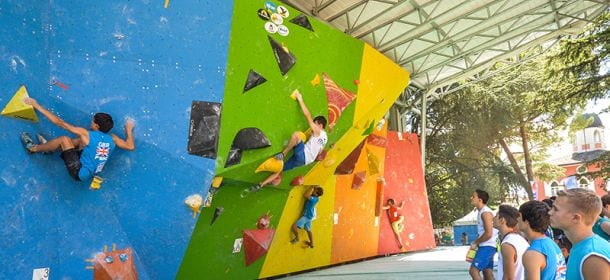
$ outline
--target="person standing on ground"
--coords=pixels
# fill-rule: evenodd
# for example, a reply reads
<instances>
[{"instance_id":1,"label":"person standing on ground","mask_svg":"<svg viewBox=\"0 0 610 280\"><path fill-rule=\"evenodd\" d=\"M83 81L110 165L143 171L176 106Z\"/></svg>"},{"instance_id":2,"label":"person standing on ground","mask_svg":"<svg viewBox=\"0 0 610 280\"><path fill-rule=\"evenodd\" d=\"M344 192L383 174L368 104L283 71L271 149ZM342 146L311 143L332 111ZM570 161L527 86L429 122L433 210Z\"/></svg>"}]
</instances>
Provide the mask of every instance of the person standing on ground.
<instances>
[{"instance_id":1,"label":"person standing on ground","mask_svg":"<svg viewBox=\"0 0 610 280\"><path fill-rule=\"evenodd\" d=\"M525 238L520 235L517 227L519 215L518 209L508 205L500 205L497 213L493 221L494 227L499 230L500 248L500 252L498 260L497 280L520 280L525 279L524 267L522 261L522 257L529 246L529 244Z\"/></svg>"},{"instance_id":2,"label":"person standing on ground","mask_svg":"<svg viewBox=\"0 0 610 280\"><path fill-rule=\"evenodd\" d=\"M496 251L496 235L493 228L493 212L487 205L489 198L489 194L483 190L477 189L471 194L471 203L478 209L477 226L478 238L471 243L471 249L478 249L470 267L469 273L473 280L477 280L481 279L480 273L483 272L484 279L493 279L493 258Z\"/></svg>"},{"instance_id":3,"label":"person standing on ground","mask_svg":"<svg viewBox=\"0 0 610 280\"><path fill-rule=\"evenodd\" d=\"M522 258L525 270L525 278L529 280L561 280L566 279L566 267L564 258L560 249L554 241L545 235L545 233L549 226L549 209L547 205L540 201L528 201L520 206L519 210L520 214L518 221L518 227L530 244L530 246L524 254Z\"/></svg>"},{"instance_id":4,"label":"person standing on ground","mask_svg":"<svg viewBox=\"0 0 610 280\"><path fill-rule=\"evenodd\" d=\"M550 212L552 226L562 229L567 237L573 243L567 268L567 279L572 280L584 279L589 280L594 279L606 280L610 279L610 244L605 240L593 233L592 227L602 210L602 203L600 198L592 191L579 188L563 191L559 191L558 195L553 207Z\"/></svg>"}]
</instances>

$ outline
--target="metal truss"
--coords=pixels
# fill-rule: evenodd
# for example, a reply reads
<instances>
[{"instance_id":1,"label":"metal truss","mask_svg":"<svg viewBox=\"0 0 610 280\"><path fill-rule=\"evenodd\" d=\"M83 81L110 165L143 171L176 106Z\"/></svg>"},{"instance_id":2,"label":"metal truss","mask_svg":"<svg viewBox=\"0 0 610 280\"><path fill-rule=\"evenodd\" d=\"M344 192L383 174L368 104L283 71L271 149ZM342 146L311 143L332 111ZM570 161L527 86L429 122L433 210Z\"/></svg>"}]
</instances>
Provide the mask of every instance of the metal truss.
<instances>
[{"instance_id":1,"label":"metal truss","mask_svg":"<svg viewBox=\"0 0 610 280\"><path fill-rule=\"evenodd\" d=\"M610 8L610 1L602 0L339 0L284 0L284 1L332 25L350 35L366 42L411 72L411 85L427 92L430 101L456 90L464 86L456 86L456 82L475 81L491 76L500 70L489 71L497 61L510 61L510 65L522 63L523 59L515 59L519 53L535 45L541 45L547 49L562 36L576 34L589 22L604 11ZM401 97L396 104L404 114L405 110L417 111L414 107L419 101Z\"/></svg>"}]
</instances>

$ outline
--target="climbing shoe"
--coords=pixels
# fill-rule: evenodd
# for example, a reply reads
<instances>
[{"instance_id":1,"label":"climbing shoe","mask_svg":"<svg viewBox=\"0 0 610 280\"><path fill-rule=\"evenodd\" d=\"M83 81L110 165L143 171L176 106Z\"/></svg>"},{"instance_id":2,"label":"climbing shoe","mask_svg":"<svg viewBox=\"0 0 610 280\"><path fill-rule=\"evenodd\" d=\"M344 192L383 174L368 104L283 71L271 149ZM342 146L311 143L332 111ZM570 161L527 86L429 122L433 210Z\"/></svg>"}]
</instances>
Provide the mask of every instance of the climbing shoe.
<instances>
[{"instance_id":1,"label":"climbing shoe","mask_svg":"<svg viewBox=\"0 0 610 280\"><path fill-rule=\"evenodd\" d=\"M28 153L34 153L30 150L36 145L28 133L24 132L21 135L21 141L24 147Z\"/></svg>"}]
</instances>

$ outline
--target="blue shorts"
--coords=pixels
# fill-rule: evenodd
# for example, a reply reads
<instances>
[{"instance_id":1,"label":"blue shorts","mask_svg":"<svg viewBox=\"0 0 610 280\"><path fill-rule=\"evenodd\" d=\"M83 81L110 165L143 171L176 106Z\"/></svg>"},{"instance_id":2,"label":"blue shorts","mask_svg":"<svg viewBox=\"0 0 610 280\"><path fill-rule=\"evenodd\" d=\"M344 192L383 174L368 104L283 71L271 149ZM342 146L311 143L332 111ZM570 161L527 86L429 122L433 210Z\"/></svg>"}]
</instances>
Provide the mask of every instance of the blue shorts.
<instances>
[{"instance_id":1,"label":"blue shorts","mask_svg":"<svg viewBox=\"0 0 610 280\"><path fill-rule=\"evenodd\" d=\"M473 260L471 266L476 268L480 271L484 271L486 269L493 269L494 264L493 261L494 255L497 251L495 247L489 246L481 246L483 247L479 247Z\"/></svg>"},{"instance_id":2,"label":"blue shorts","mask_svg":"<svg viewBox=\"0 0 610 280\"><path fill-rule=\"evenodd\" d=\"M304 146L303 142L300 141L293 149L293 154L289 159L289 160L284 163L283 170L284 171L290 170L297 167L305 165L305 161Z\"/></svg>"},{"instance_id":3,"label":"blue shorts","mask_svg":"<svg viewBox=\"0 0 610 280\"><path fill-rule=\"evenodd\" d=\"M312 219L308 218L304 216L303 216L296 222L296 226L301 229L304 227L306 231L311 231L311 225Z\"/></svg>"}]
</instances>

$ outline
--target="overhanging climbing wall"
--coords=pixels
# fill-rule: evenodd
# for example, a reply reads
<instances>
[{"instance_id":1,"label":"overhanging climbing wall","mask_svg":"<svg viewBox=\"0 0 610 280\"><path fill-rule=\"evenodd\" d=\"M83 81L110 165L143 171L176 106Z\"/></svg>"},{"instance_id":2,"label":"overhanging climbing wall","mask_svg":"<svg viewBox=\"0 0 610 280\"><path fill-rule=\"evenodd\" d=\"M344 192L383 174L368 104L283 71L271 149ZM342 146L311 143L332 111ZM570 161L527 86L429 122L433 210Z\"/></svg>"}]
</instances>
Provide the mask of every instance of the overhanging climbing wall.
<instances>
[{"instance_id":1,"label":"overhanging climbing wall","mask_svg":"<svg viewBox=\"0 0 610 280\"><path fill-rule=\"evenodd\" d=\"M178 279L191 279L203 274L213 279L269 277L378 255L380 243L380 227L387 214L380 209L383 197L380 188L393 188L393 184L382 184L384 173L393 172L384 167L386 156L386 127L380 121L408 82L408 73L369 46L277 2L244 0L234 2L225 94L221 114L216 176L223 179L219 187L212 189L210 205L202 212L178 274ZM281 182L244 195L244 191L271 174L267 172L255 173L257 166L282 149L294 131L305 131L308 126L297 102L289 96L295 90L300 90L312 116L323 115L329 119L329 141L325 159L283 173ZM301 242L291 244L290 226L300 217L304 201L303 195L311 185L321 185L325 191L317 206L317 219L313 221L314 249L308 248ZM271 217L270 226L274 233L270 242L253 241L249 234L257 229L257 219L268 212ZM252 148L244 148L245 144L238 140L243 130L255 128L266 137L251 141ZM362 143L362 147L347 163L346 171L337 172L344 161ZM302 186L289 186L297 176L303 176ZM397 253L402 251L396 246L391 252ZM308 239L301 231L301 240ZM405 208L403 215L410 214Z\"/></svg>"},{"instance_id":2,"label":"overhanging climbing wall","mask_svg":"<svg viewBox=\"0 0 610 280\"><path fill-rule=\"evenodd\" d=\"M49 268L51 279L93 279L96 256L106 249L108 255L114 255L114 264L134 264L140 279L170 279L175 277L195 224L191 210L184 205L184 199L191 194L205 195L214 173L214 161L187 153L192 101L222 103L225 86L225 74L233 7L231 1L185 1L165 0L143 1L74 1L70 0L36 1L7 0L0 3L0 106L4 107L22 84L31 96L72 124L89 127L92 113L102 111L112 114L115 120L115 127L112 132L124 137L125 117L135 118L136 150L132 152L116 151L101 174L105 181L99 191L89 191L89 182L76 182L70 178L58 155L28 155L20 145L20 132L43 133L50 137L68 134L50 123L39 114L40 122L36 123L5 117L0 117L0 195L2 228L0 232L0 279L30 279L35 268ZM132 253L122 260L111 251L120 252L129 247Z\"/></svg>"},{"instance_id":3,"label":"overhanging climbing wall","mask_svg":"<svg viewBox=\"0 0 610 280\"><path fill-rule=\"evenodd\" d=\"M6 106L23 84L30 95L72 124L88 127L93 112L104 111L115 117L114 133L124 137L125 118L135 118L136 151L116 151L101 174L104 179L101 190L89 191L89 182L75 182L68 175L58 155L27 155L19 141L20 132L43 133L49 138L68 134L41 117L38 123L7 117L0 118L1 153L0 164L0 216L6 223L0 231L0 279L21 279L48 274L51 279L86 279L137 274L140 279L250 278L274 276L383 254L401 252L388 231L387 214L380 208L388 195L418 200L418 214L426 215L424 179L416 176L418 160L409 163L409 172L396 172L402 162L394 164L393 155L418 157L416 146L391 145L393 137L380 120L408 83L409 74L369 46L276 1L111 1L91 3L68 0L45 2L7 0L0 2L1 41L0 46L0 104ZM245 195L243 191L267 176L268 172L254 173L257 166L281 149L295 130L306 131L307 124L296 101L291 98L292 91L299 90L312 115L321 115L329 118L329 140L323 160L285 172L280 183ZM315 248L306 248L303 243L290 244L290 227L302 213L304 194L311 184L325 188L313 225ZM409 209L403 209L406 229L402 240L410 239L406 250L428 248L432 233L426 226L417 232L409 231ZM296 176L303 176L302 184L293 187L289 184ZM200 215L198 194L207 198ZM415 182L405 191L402 184L410 178ZM270 221L258 219L266 214Z\"/></svg>"}]
</instances>

